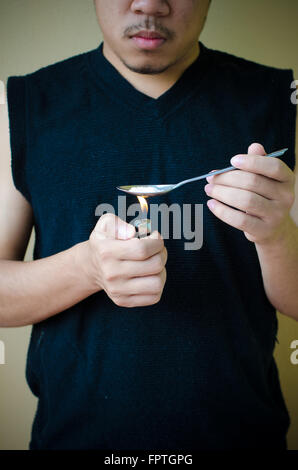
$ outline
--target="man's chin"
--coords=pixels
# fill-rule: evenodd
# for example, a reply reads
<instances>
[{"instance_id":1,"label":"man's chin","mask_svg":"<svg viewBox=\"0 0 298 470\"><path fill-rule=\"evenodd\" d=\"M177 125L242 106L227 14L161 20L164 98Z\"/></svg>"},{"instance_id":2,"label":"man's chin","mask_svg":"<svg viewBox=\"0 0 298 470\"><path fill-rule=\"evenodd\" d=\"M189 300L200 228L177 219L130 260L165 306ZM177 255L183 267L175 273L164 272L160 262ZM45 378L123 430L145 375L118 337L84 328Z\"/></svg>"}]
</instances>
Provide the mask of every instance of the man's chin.
<instances>
[{"instance_id":1,"label":"man's chin","mask_svg":"<svg viewBox=\"0 0 298 470\"><path fill-rule=\"evenodd\" d=\"M130 70L136 73L147 75L157 75L163 73L168 67L160 69L153 68L149 66L141 67L140 68L136 67L128 67L129 69Z\"/></svg>"},{"instance_id":2,"label":"man's chin","mask_svg":"<svg viewBox=\"0 0 298 470\"><path fill-rule=\"evenodd\" d=\"M147 61L143 61L143 63L135 64L128 62L122 60L122 62L130 71L141 74L156 75L160 74L166 71L170 66L170 64L158 64L160 65L149 63L144 63Z\"/></svg>"}]
</instances>

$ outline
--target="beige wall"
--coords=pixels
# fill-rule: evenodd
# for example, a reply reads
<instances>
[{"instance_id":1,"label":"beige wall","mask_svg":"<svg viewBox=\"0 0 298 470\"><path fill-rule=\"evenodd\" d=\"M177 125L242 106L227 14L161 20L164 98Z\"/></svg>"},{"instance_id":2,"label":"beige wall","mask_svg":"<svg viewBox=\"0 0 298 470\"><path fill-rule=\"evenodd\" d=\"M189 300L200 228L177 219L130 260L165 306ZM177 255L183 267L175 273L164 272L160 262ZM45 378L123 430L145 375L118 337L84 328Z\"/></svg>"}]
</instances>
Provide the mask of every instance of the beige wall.
<instances>
[{"instance_id":1,"label":"beige wall","mask_svg":"<svg viewBox=\"0 0 298 470\"><path fill-rule=\"evenodd\" d=\"M27 73L59 60L96 47L101 39L100 33L95 17L92 0L0 0L0 80L6 81L8 75ZM201 39L209 47L223 50L264 64L293 69L298 79L298 36L297 32L298 8L298 0L213 0L207 23ZM26 352L29 338L30 328L0 329L0 340L5 341L6 365L0 365L0 449L26 449L28 445L30 429L36 406L36 400L32 395L25 382L24 373ZM298 323L280 316L279 341L276 352L282 386L292 420L288 441L290 449L298 449L298 366L290 363L290 344L294 339L298 339ZM33 242L32 236L26 255L26 260L31 259Z\"/></svg>"}]
</instances>

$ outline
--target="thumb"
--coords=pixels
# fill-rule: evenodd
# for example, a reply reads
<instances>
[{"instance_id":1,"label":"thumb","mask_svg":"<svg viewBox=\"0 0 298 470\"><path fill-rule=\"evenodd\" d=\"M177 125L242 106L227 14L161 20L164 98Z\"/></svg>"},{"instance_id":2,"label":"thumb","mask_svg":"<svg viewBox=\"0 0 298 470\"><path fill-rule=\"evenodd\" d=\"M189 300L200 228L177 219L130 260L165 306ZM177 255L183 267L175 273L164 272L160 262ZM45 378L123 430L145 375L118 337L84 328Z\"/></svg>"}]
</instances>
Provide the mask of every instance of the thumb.
<instances>
[{"instance_id":1,"label":"thumb","mask_svg":"<svg viewBox=\"0 0 298 470\"><path fill-rule=\"evenodd\" d=\"M267 154L263 146L264 145L262 145L258 143L252 143L248 148L248 154L266 156L264 155L268 155Z\"/></svg>"},{"instance_id":2,"label":"thumb","mask_svg":"<svg viewBox=\"0 0 298 470\"><path fill-rule=\"evenodd\" d=\"M121 239L123 240L133 238L135 235L135 230L134 226L126 222L117 216L111 213L107 213L102 215L98 221L94 229L95 234L100 238L106 238Z\"/></svg>"}]
</instances>

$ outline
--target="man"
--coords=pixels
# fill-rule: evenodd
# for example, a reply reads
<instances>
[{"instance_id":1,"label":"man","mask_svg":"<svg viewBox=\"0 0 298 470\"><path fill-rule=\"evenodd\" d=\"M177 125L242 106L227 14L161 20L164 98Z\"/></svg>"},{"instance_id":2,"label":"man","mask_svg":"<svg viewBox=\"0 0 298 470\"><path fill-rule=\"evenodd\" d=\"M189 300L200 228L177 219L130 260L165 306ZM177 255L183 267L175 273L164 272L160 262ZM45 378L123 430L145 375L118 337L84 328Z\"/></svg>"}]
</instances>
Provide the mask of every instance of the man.
<instances>
[{"instance_id":1,"label":"man","mask_svg":"<svg viewBox=\"0 0 298 470\"><path fill-rule=\"evenodd\" d=\"M182 2L178 0L94 0L104 42L98 48L22 77L10 77L7 86L8 109L2 110L1 133L6 142L1 185L6 211L2 213L1 250L1 326L34 325L27 360L27 381L39 400L32 432L30 449L136 449L165 450L285 448L289 419L279 385L277 369L272 355L277 331L276 310L297 320L298 230L290 212L294 213L295 107L289 100L292 71L270 68L210 49L198 41L209 7L209 0ZM238 170L214 176L207 186L189 184L159 200L165 204L204 204L204 243L199 250L184 250L184 240L164 239L156 232L144 239L136 239L134 226L109 213L96 220L95 209L102 202L117 207L117 185L174 182L227 165L230 158L239 154L230 161ZM36 231L33 262L22 261L33 223ZM284 159L266 158L265 153L288 146Z\"/></svg>"}]
</instances>

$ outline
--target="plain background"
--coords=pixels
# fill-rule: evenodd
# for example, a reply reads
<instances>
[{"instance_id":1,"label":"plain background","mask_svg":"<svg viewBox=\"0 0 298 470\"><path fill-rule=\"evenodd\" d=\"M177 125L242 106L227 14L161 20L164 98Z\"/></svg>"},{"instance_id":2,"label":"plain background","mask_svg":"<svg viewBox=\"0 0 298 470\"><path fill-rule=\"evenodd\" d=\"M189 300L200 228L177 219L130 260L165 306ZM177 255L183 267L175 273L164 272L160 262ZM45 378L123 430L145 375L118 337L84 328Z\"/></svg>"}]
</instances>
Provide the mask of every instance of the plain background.
<instances>
[{"instance_id":1,"label":"plain background","mask_svg":"<svg viewBox=\"0 0 298 470\"><path fill-rule=\"evenodd\" d=\"M98 46L102 39L96 18L92 0L0 0L0 79L5 83L9 75L22 75L36 70L41 67L94 48ZM298 79L298 35L297 31L298 9L298 0L213 0L201 40L210 48L219 49L260 63L282 68L292 68ZM0 365L0 449L27 449L30 436L30 429L38 401L31 393L25 381L25 361L31 327L0 329L0 340L5 341L6 365ZM291 352L290 345L292 341L298 339L298 323L279 314L279 326L278 343L275 352L283 391L292 422L288 437L289 449L298 449L298 365L291 364L290 359ZM27 251L25 260L31 260L34 237L34 230Z\"/></svg>"}]
</instances>

